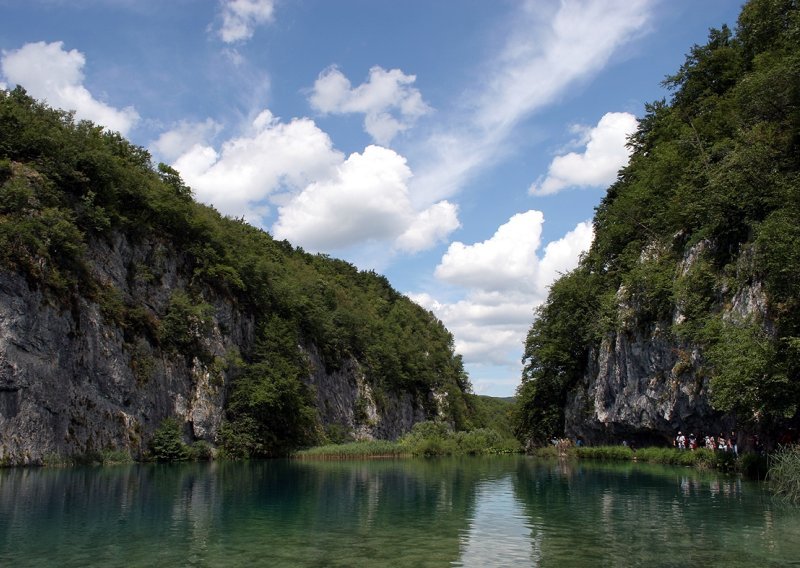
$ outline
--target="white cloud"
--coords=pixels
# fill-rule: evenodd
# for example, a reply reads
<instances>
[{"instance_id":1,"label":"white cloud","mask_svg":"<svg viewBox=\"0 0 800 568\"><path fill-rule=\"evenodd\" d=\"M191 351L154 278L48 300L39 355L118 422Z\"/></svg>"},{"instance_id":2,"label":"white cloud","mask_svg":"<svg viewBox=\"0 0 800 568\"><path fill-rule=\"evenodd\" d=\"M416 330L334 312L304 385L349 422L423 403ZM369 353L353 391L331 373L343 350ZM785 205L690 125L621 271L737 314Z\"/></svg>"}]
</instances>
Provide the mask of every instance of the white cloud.
<instances>
[{"instance_id":1,"label":"white cloud","mask_svg":"<svg viewBox=\"0 0 800 568\"><path fill-rule=\"evenodd\" d=\"M151 151L166 161L173 161L196 145L202 146L222 130L222 125L209 118L202 122L180 121L173 129L163 133L150 146Z\"/></svg>"},{"instance_id":2,"label":"white cloud","mask_svg":"<svg viewBox=\"0 0 800 568\"><path fill-rule=\"evenodd\" d=\"M263 201L278 191L298 191L316 180L326 179L333 174L343 158L342 154L333 148L330 138L309 119L295 119L287 123L280 122L266 109L251 123L249 131L224 142L219 151L207 145L197 143L179 156L173 164L199 200L213 205L225 214L240 216L257 225L263 225L262 217L268 208Z\"/></svg>"},{"instance_id":3,"label":"white cloud","mask_svg":"<svg viewBox=\"0 0 800 568\"><path fill-rule=\"evenodd\" d=\"M353 153L338 167L335 175L310 184L287 204L279 208L279 218L272 228L276 237L288 239L312 251L343 249L373 241L395 242L399 250L414 252L428 248L446 236L459 226L456 207L446 201L421 212L415 211L409 199L407 183L412 174L404 157L389 149L378 146L369 146L361 153Z\"/></svg>"},{"instance_id":4,"label":"white cloud","mask_svg":"<svg viewBox=\"0 0 800 568\"><path fill-rule=\"evenodd\" d=\"M3 51L1 65L3 74L10 83L23 86L32 97L46 101L51 106L67 110L74 110L77 118L90 120L113 131L118 131L125 135L140 118L133 107L118 109L95 99L83 84L84 79L83 70L85 63L85 56L76 50L65 51L61 41L51 43L39 42L25 44L22 48L12 51Z\"/></svg>"},{"instance_id":5,"label":"white cloud","mask_svg":"<svg viewBox=\"0 0 800 568\"><path fill-rule=\"evenodd\" d=\"M540 245L541 231L545 216L539 211L532 210L527 212L514 215L508 222L499 227L495 234L488 240L470 245L466 245L460 242L452 242L435 271L435 276L443 281L469 288L484 290L506 290L510 288L522 288L527 291L532 286L538 263L536 251Z\"/></svg>"},{"instance_id":6,"label":"white cloud","mask_svg":"<svg viewBox=\"0 0 800 568\"><path fill-rule=\"evenodd\" d=\"M8 85L4 82L0 81L0 90L8 90Z\"/></svg>"},{"instance_id":7,"label":"white cloud","mask_svg":"<svg viewBox=\"0 0 800 568\"><path fill-rule=\"evenodd\" d=\"M613 183L616 178L618 170L627 164L630 154L630 149L626 147L628 137L636 130L638 123L634 115L627 113L609 112L602 117L596 126L588 132L586 146L583 153L571 152L554 158L549 166L547 176L539 180L529 188L529 193L536 195L554 194L568 187L604 187Z\"/></svg>"},{"instance_id":8,"label":"white cloud","mask_svg":"<svg viewBox=\"0 0 800 568\"><path fill-rule=\"evenodd\" d=\"M447 236L461 226L458 217L458 207L447 201L442 201L419 213L403 234L398 237L395 243L398 249L412 253L427 249L433 245L444 240Z\"/></svg>"},{"instance_id":9,"label":"white cloud","mask_svg":"<svg viewBox=\"0 0 800 568\"><path fill-rule=\"evenodd\" d=\"M339 167L336 174L327 179L310 184L288 204L279 209L279 218L273 227L276 238L286 238L313 251L344 248L369 239L388 240L403 232L413 214L407 195L407 181L412 176L404 158L391 150L376 146L368 146L362 154L354 153Z\"/></svg>"},{"instance_id":10,"label":"white cloud","mask_svg":"<svg viewBox=\"0 0 800 568\"><path fill-rule=\"evenodd\" d=\"M532 210L514 216L497 230L489 240L469 245L453 243L443 257L435 272L437 278L467 291L464 298L454 302L439 302L429 294L409 294L410 298L435 313L454 335L456 348L469 366L497 366L518 373L524 339L533 319L533 309L546 298L548 288L557 277L575 267L581 253L590 247L592 239L592 227L590 222L582 222L560 239L549 243L541 251L541 237L544 218L541 212Z\"/></svg>"},{"instance_id":11,"label":"white cloud","mask_svg":"<svg viewBox=\"0 0 800 568\"><path fill-rule=\"evenodd\" d=\"M556 4L529 0L515 15L515 20L502 53L487 66L482 86L462 104L451 125L433 136L418 150L427 163L419 171L412 188L416 197L433 202L454 194L475 172L493 163L508 149L503 145L516 125L600 71L620 48L642 33L650 17L653 0L610 0L606 3L587 0L564 0Z\"/></svg>"},{"instance_id":12,"label":"white cloud","mask_svg":"<svg viewBox=\"0 0 800 568\"><path fill-rule=\"evenodd\" d=\"M456 206L444 201L423 209L414 208L407 187L412 175L404 157L389 149L370 145L361 153L354 153L347 158L334 148L330 139L312 120L305 118L283 123L265 109L250 125L248 132L224 142L218 151L204 140L215 133L219 126L211 120L200 123L184 123L159 137L153 146L166 155L179 154L172 164L201 201L213 205L224 214L243 218L262 227L271 205L278 205L278 218L272 229L277 238L285 238L309 250L328 252L380 242L397 251L412 253L427 249L444 239L459 226Z\"/></svg>"},{"instance_id":13,"label":"white cloud","mask_svg":"<svg viewBox=\"0 0 800 568\"><path fill-rule=\"evenodd\" d=\"M570 271L576 266L581 254L590 248L593 238L593 227L591 222L585 221L578 224L575 228L560 239L547 244L536 275L536 289L539 296L543 298L549 286L562 275Z\"/></svg>"},{"instance_id":14,"label":"white cloud","mask_svg":"<svg viewBox=\"0 0 800 568\"><path fill-rule=\"evenodd\" d=\"M226 43L234 43L250 39L253 35L256 27L272 21L274 13L274 0L222 0L222 24L219 30L219 37Z\"/></svg>"},{"instance_id":15,"label":"white cloud","mask_svg":"<svg viewBox=\"0 0 800 568\"><path fill-rule=\"evenodd\" d=\"M412 86L416 79L415 75L407 75L398 69L386 70L378 66L371 67L368 80L354 89L345 75L333 65L322 72L316 80L309 99L312 108L324 114L337 114L360 113L365 114L364 127L376 143L387 146L397 134L407 129L420 117L428 113L431 109L423 100L419 90Z\"/></svg>"}]
</instances>

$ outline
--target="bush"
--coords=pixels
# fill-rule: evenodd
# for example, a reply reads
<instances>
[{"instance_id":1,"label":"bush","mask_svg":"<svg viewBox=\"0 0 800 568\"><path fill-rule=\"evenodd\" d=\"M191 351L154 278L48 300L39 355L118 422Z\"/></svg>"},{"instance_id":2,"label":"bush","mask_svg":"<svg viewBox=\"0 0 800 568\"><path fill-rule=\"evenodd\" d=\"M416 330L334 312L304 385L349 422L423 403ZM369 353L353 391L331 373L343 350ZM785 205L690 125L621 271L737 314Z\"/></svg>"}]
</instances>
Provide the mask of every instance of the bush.
<instances>
[{"instance_id":1,"label":"bush","mask_svg":"<svg viewBox=\"0 0 800 568\"><path fill-rule=\"evenodd\" d=\"M213 459L214 455L214 451L211 445L206 440L198 440L191 445L189 453L192 460L199 461L209 461Z\"/></svg>"},{"instance_id":2,"label":"bush","mask_svg":"<svg viewBox=\"0 0 800 568\"><path fill-rule=\"evenodd\" d=\"M762 479L766 477L768 471L769 465L768 459L762 455L754 453L744 453L739 457L738 464L738 470L746 477L753 479Z\"/></svg>"},{"instance_id":3,"label":"bush","mask_svg":"<svg viewBox=\"0 0 800 568\"><path fill-rule=\"evenodd\" d=\"M627 446L620 445L616 446L612 446L582 447L576 448L576 456L582 459L607 460L629 460L633 459L634 454L632 449Z\"/></svg>"},{"instance_id":4,"label":"bush","mask_svg":"<svg viewBox=\"0 0 800 568\"><path fill-rule=\"evenodd\" d=\"M493 454L519 452L521 447L518 441L504 438L493 429L484 428L455 432L451 430L447 424L441 422L425 421L415 425L411 431L400 439L399 444L413 455L422 456Z\"/></svg>"},{"instance_id":5,"label":"bush","mask_svg":"<svg viewBox=\"0 0 800 568\"><path fill-rule=\"evenodd\" d=\"M183 442L181 427L176 419L171 417L163 420L155 432L150 444L150 453L154 460L161 461L171 462L176 461L184 461L190 458L190 448Z\"/></svg>"}]
</instances>

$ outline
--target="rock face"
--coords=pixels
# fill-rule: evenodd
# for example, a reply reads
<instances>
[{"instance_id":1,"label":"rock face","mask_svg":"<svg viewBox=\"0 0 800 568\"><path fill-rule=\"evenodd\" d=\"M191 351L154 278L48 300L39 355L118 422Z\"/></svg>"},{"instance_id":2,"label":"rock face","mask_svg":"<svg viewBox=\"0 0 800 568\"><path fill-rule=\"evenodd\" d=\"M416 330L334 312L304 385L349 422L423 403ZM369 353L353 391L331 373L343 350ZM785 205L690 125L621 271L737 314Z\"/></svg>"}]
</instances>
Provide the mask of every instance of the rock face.
<instances>
[{"instance_id":1,"label":"rock face","mask_svg":"<svg viewBox=\"0 0 800 568\"><path fill-rule=\"evenodd\" d=\"M709 397L709 378L700 347L684 340L674 333L675 326L686 320L679 303L675 308L670 321L650 322L638 320L638 307L627 302L624 288L617 293L621 327L602 340L599 346L590 353L586 371L582 379L568 395L565 411L565 434L574 439L578 437L591 444L616 443L623 439L640 444L662 444L674 439L678 431L716 435L736 429L735 418L713 410ZM756 281L735 290L719 290L718 307L724 320L754 318L770 330L766 296L761 283ZM702 241L687 251L677 270L679 275L685 275L702 255L708 244Z\"/></svg>"},{"instance_id":2,"label":"rock face","mask_svg":"<svg viewBox=\"0 0 800 568\"><path fill-rule=\"evenodd\" d=\"M334 425L352 433L356 439L395 439L407 432L417 423L431 418L431 408L435 416L441 414L441 400L432 391L425 400L420 400L407 393L403 393L392 396L384 396L378 399L358 361L352 358L347 359L339 370L328 373L317 350L312 348L307 350L312 369L306 383L315 390L317 406L321 421L324 425Z\"/></svg>"},{"instance_id":3,"label":"rock face","mask_svg":"<svg viewBox=\"0 0 800 568\"><path fill-rule=\"evenodd\" d=\"M102 299L79 297L66 306L41 293L16 272L0 271L0 465L40 464L50 459L95 454L107 450L123 450L140 457L154 431L165 417L175 416L184 423L186 441L205 440L213 444L220 426L230 377L224 366L213 365L232 354L245 353L253 345L254 317L212 291L204 291L204 298L213 308L212 327L202 338L203 348L212 363L191 359L158 345L158 341L141 334L130 334L102 308ZM110 242L93 243L87 253L93 277L123 302L141 307L145 317L165 314L173 291L188 286L187 270L181 254L155 239L132 244L124 235L116 235ZM307 382L315 388L321 424L340 424L362 437L396 438L429 415L423 402L402 394L377 404L358 362L350 359L336 372L326 373L313 345L306 348L313 371Z\"/></svg>"},{"instance_id":4,"label":"rock face","mask_svg":"<svg viewBox=\"0 0 800 568\"><path fill-rule=\"evenodd\" d=\"M594 444L615 442L625 439L641 445L666 442L674 438L678 430L699 433L729 432L734 426L732 419L714 411L710 405L708 395L708 379L701 371L701 356L697 348L681 342L664 331L664 324L654 324L635 332L617 332L604 339L596 353L591 354L588 368L581 383L570 394L565 412L567 436L578 437Z\"/></svg>"}]
</instances>

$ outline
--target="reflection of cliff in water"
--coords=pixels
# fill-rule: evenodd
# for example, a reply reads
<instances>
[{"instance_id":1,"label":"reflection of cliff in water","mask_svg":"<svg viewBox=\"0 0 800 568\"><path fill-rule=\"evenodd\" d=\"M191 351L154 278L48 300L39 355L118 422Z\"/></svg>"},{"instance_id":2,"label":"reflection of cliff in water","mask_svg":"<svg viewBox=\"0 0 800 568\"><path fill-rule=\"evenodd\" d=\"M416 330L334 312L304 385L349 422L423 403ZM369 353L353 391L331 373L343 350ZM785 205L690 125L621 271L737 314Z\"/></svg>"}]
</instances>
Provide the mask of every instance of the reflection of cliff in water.
<instances>
[{"instance_id":1,"label":"reflection of cliff in water","mask_svg":"<svg viewBox=\"0 0 800 568\"><path fill-rule=\"evenodd\" d=\"M16 469L0 471L0 508L5 514L0 523L0 564L24 565L24 558L59 559L62 565L83 563L102 565L169 563L190 564L350 565L368 563L391 565L446 565L459 559L461 535L467 531L469 519L473 518L478 483L510 471L502 460L406 460L360 462L311 462L281 461L171 465L139 465L99 469Z\"/></svg>"},{"instance_id":2,"label":"reflection of cliff in water","mask_svg":"<svg viewBox=\"0 0 800 568\"><path fill-rule=\"evenodd\" d=\"M741 478L702 472L688 468L670 468L640 464L604 464L572 462L540 462L530 460L519 462L514 486L516 494L531 521L534 539L548 565L588 565L600 561L614 565L684 566L692 565L725 566L771 565L764 555L765 549L789 559L800 542L800 531L796 524L796 512L782 515L779 507L771 507L764 490L751 482L745 492Z\"/></svg>"},{"instance_id":3,"label":"reflection of cliff in water","mask_svg":"<svg viewBox=\"0 0 800 568\"><path fill-rule=\"evenodd\" d=\"M800 557L800 509L777 507L760 487L731 476L637 464L599 465L582 462L547 463L523 457L338 462L280 461L58 469L0 469L0 566L245 566L573 566L577 565L728 566L777 566L790 564Z\"/></svg>"}]
</instances>

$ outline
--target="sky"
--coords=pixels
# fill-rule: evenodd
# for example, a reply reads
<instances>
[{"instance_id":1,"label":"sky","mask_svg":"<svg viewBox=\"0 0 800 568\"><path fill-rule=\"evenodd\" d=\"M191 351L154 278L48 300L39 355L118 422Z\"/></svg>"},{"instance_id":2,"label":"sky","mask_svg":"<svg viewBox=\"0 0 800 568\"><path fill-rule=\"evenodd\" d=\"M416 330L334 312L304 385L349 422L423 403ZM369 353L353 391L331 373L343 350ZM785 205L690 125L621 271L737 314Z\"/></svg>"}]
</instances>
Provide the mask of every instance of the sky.
<instances>
[{"instance_id":1,"label":"sky","mask_svg":"<svg viewBox=\"0 0 800 568\"><path fill-rule=\"evenodd\" d=\"M648 103L670 96L660 82L678 70L691 46L706 42L709 28L735 24L741 0L168 0L0 0L0 89L22 85L33 97L119 132L151 152L154 161L175 166L199 200L313 252L321 252L386 275L395 288L435 314L453 334L476 394L512 396L520 380L524 338L552 281L576 266L580 254L592 244L592 212L629 158L625 143Z\"/></svg>"}]
</instances>

